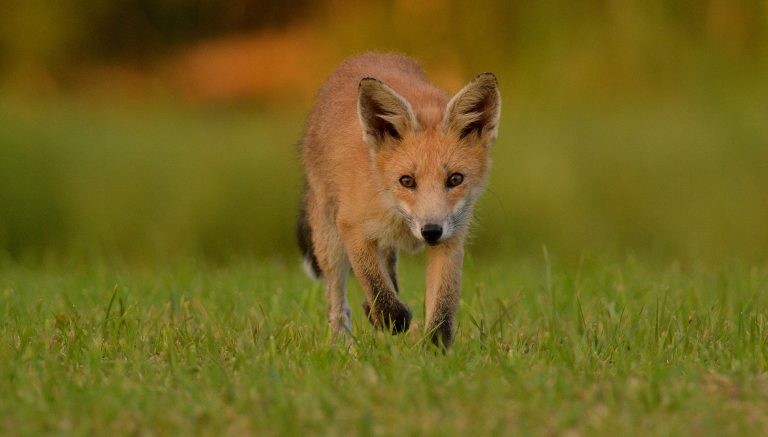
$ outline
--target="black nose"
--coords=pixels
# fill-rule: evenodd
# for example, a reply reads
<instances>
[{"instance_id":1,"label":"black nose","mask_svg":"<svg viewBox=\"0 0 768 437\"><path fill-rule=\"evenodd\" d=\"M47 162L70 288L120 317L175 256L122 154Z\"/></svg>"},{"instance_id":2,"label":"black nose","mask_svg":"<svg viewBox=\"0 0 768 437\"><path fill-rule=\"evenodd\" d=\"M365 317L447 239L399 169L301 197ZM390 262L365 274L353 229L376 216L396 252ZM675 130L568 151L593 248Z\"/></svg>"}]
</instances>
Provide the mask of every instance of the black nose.
<instances>
[{"instance_id":1,"label":"black nose","mask_svg":"<svg viewBox=\"0 0 768 437\"><path fill-rule=\"evenodd\" d=\"M441 225L437 224L425 224L421 229L421 233L426 242L430 244L434 244L439 240L442 235L443 230Z\"/></svg>"}]
</instances>

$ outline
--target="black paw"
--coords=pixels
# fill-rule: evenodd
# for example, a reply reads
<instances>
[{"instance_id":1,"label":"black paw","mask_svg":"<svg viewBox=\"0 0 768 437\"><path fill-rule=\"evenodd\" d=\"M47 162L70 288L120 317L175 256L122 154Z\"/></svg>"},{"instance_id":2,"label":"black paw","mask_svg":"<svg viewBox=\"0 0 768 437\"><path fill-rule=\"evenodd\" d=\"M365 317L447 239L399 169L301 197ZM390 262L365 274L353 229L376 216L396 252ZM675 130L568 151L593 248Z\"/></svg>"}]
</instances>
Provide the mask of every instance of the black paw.
<instances>
[{"instance_id":1,"label":"black paw","mask_svg":"<svg viewBox=\"0 0 768 437\"><path fill-rule=\"evenodd\" d=\"M389 330L393 334L398 334L408 330L412 319L412 314L409 308L404 304L400 302L394 302L386 306L377 304L373 311L370 305L367 301L363 303L363 309L370 322L378 328Z\"/></svg>"},{"instance_id":2,"label":"black paw","mask_svg":"<svg viewBox=\"0 0 768 437\"><path fill-rule=\"evenodd\" d=\"M429 330L430 338L431 342L440 349L445 350L449 348L453 342L453 335L452 322L445 320Z\"/></svg>"}]
</instances>

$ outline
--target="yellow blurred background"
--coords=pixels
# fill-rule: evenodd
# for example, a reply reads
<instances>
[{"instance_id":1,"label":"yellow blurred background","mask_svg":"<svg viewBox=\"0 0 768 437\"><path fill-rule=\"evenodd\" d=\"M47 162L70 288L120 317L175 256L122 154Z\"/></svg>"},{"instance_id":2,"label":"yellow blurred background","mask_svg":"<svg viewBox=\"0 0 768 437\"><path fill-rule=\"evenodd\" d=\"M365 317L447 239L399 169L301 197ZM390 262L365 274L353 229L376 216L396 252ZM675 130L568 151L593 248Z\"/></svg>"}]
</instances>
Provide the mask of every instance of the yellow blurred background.
<instances>
[{"instance_id":1,"label":"yellow blurred background","mask_svg":"<svg viewBox=\"0 0 768 437\"><path fill-rule=\"evenodd\" d=\"M352 1L154 0L4 0L0 5L0 252L12 258L68 257L95 254L150 261L191 253L214 259L237 255L294 256L293 222L303 182L296 149L314 93L333 67L347 56L366 51L397 51L416 57L436 83L453 93L478 72L494 71L501 80L503 117L490 187L478 209L472 252L478 256L539 254L542 246L572 259L587 253L627 253L688 260L765 259L768 247L768 3L758 0L529 2L507 1Z\"/></svg>"}]
</instances>

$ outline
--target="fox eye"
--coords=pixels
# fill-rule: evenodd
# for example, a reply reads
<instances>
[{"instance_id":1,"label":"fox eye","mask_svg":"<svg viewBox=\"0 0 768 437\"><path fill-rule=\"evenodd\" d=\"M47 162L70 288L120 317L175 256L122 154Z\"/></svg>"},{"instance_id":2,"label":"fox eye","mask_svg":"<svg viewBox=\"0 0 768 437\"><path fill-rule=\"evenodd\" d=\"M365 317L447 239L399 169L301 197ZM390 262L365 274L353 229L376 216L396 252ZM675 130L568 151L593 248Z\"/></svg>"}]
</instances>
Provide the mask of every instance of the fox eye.
<instances>
[{"instance_id":1,"label":"fox eye","mask_svg":"<svg viewBox=\"0 0 768 437\"><path fill-rule=\"evenodd\" d=\"M416 183L414 178L410 176L406 175L400 177L399 181L402 186L407 188L412 189L416 187Z\"/></svg>"},{"instance_id":2,"label":"fox eye","mask_svg":"<svg viewBox=\"0 0 768 437\"><path fill-rule=\"evenodd\" d=\"M447 183L448 187L455 187L459 185L463 182L464 176L460 173L454 173L449 176Z\"/></svg>"}]
</instances>

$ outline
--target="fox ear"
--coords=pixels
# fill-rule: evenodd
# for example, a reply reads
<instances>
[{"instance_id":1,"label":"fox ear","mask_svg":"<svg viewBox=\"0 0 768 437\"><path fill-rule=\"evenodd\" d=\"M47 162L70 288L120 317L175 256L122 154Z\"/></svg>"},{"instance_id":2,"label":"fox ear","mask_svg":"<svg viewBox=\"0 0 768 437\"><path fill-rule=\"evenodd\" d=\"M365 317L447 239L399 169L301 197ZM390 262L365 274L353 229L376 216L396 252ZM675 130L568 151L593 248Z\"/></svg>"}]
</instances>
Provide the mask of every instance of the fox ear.
<instances>
[{"instance_id":1,"label":"fox ear","mask_svg":"<svg viewBox=\"0 0 768 437\"><path fill-rule=\"evenodd\" d=\"M379 80L368 77L361 80L358 91L358 114L363 132L363 140L371 147L378 150L387 138L398 142L408 130L416 130L418 125L410 103L391 88Z\"/></svg>"},{"instance_id":2,"label":"fox ear","mask_svg":"<svg viewBox=\"0 0 768 437\"><path fill-rule=\"evenodd\" d=\"M448 102L443 122L445 127L458 133L460 140L474 135L482 141L491 141L497 137L501 103L497 79L493 73L483 73L473 79Z\"/></svg>"}]
</instances>

